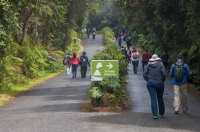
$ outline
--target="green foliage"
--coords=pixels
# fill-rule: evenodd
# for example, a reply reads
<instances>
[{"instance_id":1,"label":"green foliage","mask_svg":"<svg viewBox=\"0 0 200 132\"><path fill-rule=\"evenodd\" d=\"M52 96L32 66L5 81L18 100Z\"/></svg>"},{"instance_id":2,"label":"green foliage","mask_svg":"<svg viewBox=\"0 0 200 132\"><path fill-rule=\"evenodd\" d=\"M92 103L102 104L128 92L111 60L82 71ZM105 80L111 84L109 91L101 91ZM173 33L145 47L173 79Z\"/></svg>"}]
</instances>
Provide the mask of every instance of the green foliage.
<instances>
[{"instance_id":1,"label":"green foliage","mask_svg":"<svg viewBox=\"0 0 200 132\"><path fill-rule=\"evenodd\" d=\"M123 20L123 16L122 12L123 13L119 5L120 4L118 4L113 0L100 0L100 4L98 13L97 14L95 13L91 13L90 16L90 22L92 26L97 28L97 30L101 30L105 27L107 26L109 27L113 27L118 25L122 25L124 23L120 21Z\"/></svg>"},{"instance_id":2,"label":"green foliage","mask_svg":"<svg viewBox=\"0 0 200 132\"><path fill-rule=\"evenodd\" d=\"M107 48L104 50L97 50L97 54L93 56L93 58L91 59L98 60L119 60L119 76L120 80L122 80L121 78L127 75L128 73L128 64L126 60L125 59L124 60L125 56L121 50L116 44L116 43L113 38L114 38L114 35L111 29L107 27L103 29L103 32L104 44L106 44ZM109 40L111 41L108 41Z\"/></svg>"},{"instance_id":3,"label":"green foliage","mask_svg":"<svg viewBox=\"0 0 200 132\"><path fill-rule=\"evenodd\" d=\"M125 59L124 60L125 56L121 50L117 45L116 47L116 42L112 40L114 40L114 35L111 29L107 27L102 30L104 41L104 43L107 48L103 50L97 50L97 54L93 56L93 58L91 59L98 60L119 60L119 80L118 78L114 76L110 76L103 78L104 79L100 82L92 82L91 85L92 89L94 87L104 93L105 94L101 95L101 98L95 99L91 97L93 90L89 90L90 92L90 94L89 95L92 101L91 102L94 106L98 106L100 105L113 107L114 109L120 107L126 97L126 93L125 86L127 84L126 77L127 73L128 75L128 64L126 60ZM95 93L97 92L95 91L94 91Z\"/></svg>"},{"instance_id":4,"label":"green foliage","mask_svg":"<svg viewBox=\"0 0 200 132\"><path fill-rule=\"evenodd\" d=\"M96 98L94 99L98 98L101 98L104 94L103 90L97 87L95 87L91 88L88 92L88 96L89 94L90 98Z\"/></svg>"},{"instance_id":5,"label":"green foliage","mask_svg":"<svg viewBox=\"0 0 200 132\"><path fill-rule=\"evenodd\" d=\"M200 91L200 85L196 87L195 90Z\"/></svg>"},{"instance_id":6,"label":"green foliage","mask_svg":"<svg viewBox=\"0 0 200 132\"><path fill-rule=\"evenodd\" d=\"M200 2L192 0L185 1L185 0L176 1L170 0L158 0L154 1L144 0L140 1L136 0L114 0L121 6L123 15L122 16L121 23L125 24L129 32L133 32L139 34L138 40L136 39L134 40L139 48L143 49L147 48L152 51L153 51L160 56L163 50L168 50L169 55L169 63L172 64L176 61L176 57L178 53L184 53L184 61L189 65L192 72L195 71L195 74L200 74L200 69L196 66L199 66L200 62L199 58L200 34L200 22L199 18L200 14ZM199 77L196 76L194 79L199 81Z\"/></svg>"},{"instance_id":7,"label":"green foliage","mask_svg":"<svg viewBox=\"0 0 200 132\"><path fill-rule=\"evenodd\" d=\"M111 91L115 91L120 87L119 80L119 79L114 76L110 76L103 78L103 79L99 84L103 87L106 92Z\"/></svg>"},{"instance_id":8,"label":"green foliage","mask_svg":"<svg viewBox=\"0 0 200 132\"><path fill-rule=\"evenodd\" d=\"M12 84L23 83L27 83L27 80L40 77L46 74L46 72L57 72L63 68L62 63L63 56L65 56L65 52L79 52L82 50L81 41L78 34L83 30L89 22L89 16L90 12L97 12L99 5L98 0L56 0L31 1L27 0L16 0L14 1L1 1L0 5L0 69L1 67L0 89L4 88L8 89L14 85Z\"/></svg>"}]
</instances>

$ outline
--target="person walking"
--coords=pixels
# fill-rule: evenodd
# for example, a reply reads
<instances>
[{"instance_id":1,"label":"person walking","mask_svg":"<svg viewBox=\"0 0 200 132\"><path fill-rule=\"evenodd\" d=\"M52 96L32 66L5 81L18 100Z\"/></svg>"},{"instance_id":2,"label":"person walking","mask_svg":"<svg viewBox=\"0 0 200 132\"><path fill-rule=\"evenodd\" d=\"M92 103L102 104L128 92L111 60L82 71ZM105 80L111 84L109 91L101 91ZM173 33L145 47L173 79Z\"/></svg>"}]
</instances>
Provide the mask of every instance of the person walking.
<instances>
[{"instance_id":1,"label":"person walking","mask_svg":"<svg viewBox=\"0 0 200 132\"><path fill-rule=\"evenodd\" d=\"M90 34L91 30L90 32L91 29L88 27L86 32L87 34L87 38L89 38Z\"/></svg>"},{"instance_id":2,"label":"person walking","mask_svg":"<svg viewBox=\"0 0 200 132\"><path fill-rule=\"evenodd\" d=\"M178 114L180 105L180 92L182 96L181 100L182 104L182 106L183 113L186 113L188 109L187 102L187 80L190 76L190 73L189 66L183 61L184 57L181 53L177 55L177 62L173 64L172 65L170 70L170 74L169 74L172 79L172 82L174 86L174 114Z\"/></svg>"},{"instance_id":3,"label":"person walking","mask_svg":"<svg viewBox=\"0 0 200 132\"><path fill-rule=\"evenodd\" d=\"M79 56L78 58L76 54L74 51L73 56L70 60L70 65L72 65L72 78L76 78L78 65L79 63Z\"/></svg>"},{"instance_id":4,"label":"person walking","mask_svg":"<svg viewBox=\"0 0 200 132\"><path fill-rule=\"evenodd\" d=\"M92 30L93 40L95 40L96 32L96 28L93 28Z\"/></svg>"},{"instance_id":5,"label":"person walking","mask_svg":"<svg viewBox=\"0 0 200 132\"><path fill-rule=\"evenodd\" d=\"M145 52L142 53L142 68L144 72L144 67L147 66L147 65L149 61L150 53L149 54L148 49L146 49Z\"/></svg>"},{"instance_id":6,"label":"person walking","mask_svg":"<svg viewBox=\"0 0 200 132\"><path fill-rule=\"evenodd\" d=\"M126 37L126 42L128 50L130 50L131 42L131 37L129 36Z\"/></svg>"},{"instance_id":7,"label":"person walking","mask_svg":"<svg viewBox=\"0 0 200 132\"><path fill-rule=\"evenodd\" d=\"M84 78L86 77L87 69L87 64L90 68L90 65L88 57L86 56L86 52L83 52L81 57L80 55L79 65L80 63L81 69L80 67L81 71L81 77Z\"/></svg>"},{"instance_id":8,"label":"person walking","mask_svg":"<svg viewBox=\"0 0 200 132\"><path fill-rule=\"evenodd\" d=\"M67 63L66 64L66 71L67 75L70 75L71 73L71 67L70 63L71 55L69 52L66 56Z\"/></svg>"},{"instance_id":9,"label":"person walking","mask_svg":"<svg viewBox=\"0 0 200 132\"><path fill-rule=\"evenodd\" d=\"M132 53L131 56L131 62L132 60L134 74L137 74L138 67L139 59L139 52L137 52L136 48L134 48Z\"/></svg>"},{"instance_id":10,"label":"person walking","mask_svg":"<svg viewBox=\"0 0 200 132\"><path fill-rule=\"evenodd\" d=\"M155 53L150 60L149 58L149 62L145 70L144 69L143 77L147 82L147 88L149 92L151 100L151 110L153 115L153 119L157 119L158 111L159 109L159 114L162 118L165 113L165 107L163 97L164 87L164 83L166 76L166 71L164 66L161 61L161 57L160 59ZM158 107L157 105L158 102Z\"/></svg>"},{"instance_id":11,"label":"person walking","mask_svg":"<svg viewBox=\"0 0 200 132\"><path fill-rule=\"evenodd\" d=\"M162 62L164 65L167 72L168 62L169 56L167 52L167 50L164 50L161 56Z\"/></svg>"}]
</instances>

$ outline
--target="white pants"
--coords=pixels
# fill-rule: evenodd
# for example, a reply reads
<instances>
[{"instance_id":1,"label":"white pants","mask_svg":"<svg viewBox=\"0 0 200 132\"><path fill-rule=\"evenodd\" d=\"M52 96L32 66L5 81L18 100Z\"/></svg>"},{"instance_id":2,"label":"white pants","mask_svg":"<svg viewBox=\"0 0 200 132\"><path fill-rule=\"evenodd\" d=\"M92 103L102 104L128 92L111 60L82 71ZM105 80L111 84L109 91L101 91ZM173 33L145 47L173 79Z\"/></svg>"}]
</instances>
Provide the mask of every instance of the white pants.
<instances>
[{"instance_id":1,"label":"white pants","mask_svg":"<svg viewBox=\"0 0 200 132\"><path fill-rule=\"evenodd\" d=\"M186 83L182 85L174 85L174 107L175 111L179 111L180 104L180 100L181 98L181 102L183 111L184 112L188 110L187 101L187 83ZM181 96L180 94L181 92ZM181 97L182 95L182 99Z\"/></svg>"},{"instance_id":2,"label":"white pants","mask_svg":"<svg viewBox=\"0 0 200 132\"><path fill-rule=\"evenodd\" d=\"M71 66L67 65L66 66L66 71L67 75L70 75L71 73Z\"/></svg>"}]
</instances>

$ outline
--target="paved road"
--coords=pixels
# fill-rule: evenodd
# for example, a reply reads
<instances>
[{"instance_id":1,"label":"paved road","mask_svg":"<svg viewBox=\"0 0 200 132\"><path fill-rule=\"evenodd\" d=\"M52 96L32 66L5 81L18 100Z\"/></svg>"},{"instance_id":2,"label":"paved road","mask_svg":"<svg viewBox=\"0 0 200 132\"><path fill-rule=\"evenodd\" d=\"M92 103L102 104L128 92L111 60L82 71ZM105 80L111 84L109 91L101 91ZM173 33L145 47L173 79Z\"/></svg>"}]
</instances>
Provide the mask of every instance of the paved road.
<instances>
[{"instance_id":1,"label":"paved road","mask_svg":"<svg viewBox=\"0 0 200 132\"><path fill-rule=\"evenodd\" d=\"M128 79L129 83L128 86L130 101L132 105L130 111L121 113L111 113L83 112L83 102L88 99L87 93L90 84L89 71L86 78L82 79L79 72L77 78L73 79L65 73L62 74L41 84L0 108L0 132L185 132L200 131L200 98L189 92L188 100L189 108L188 114L173 115L173 92L171 83L169 79L165 82L165 95L164 95L166 107L166 113L165 118L155 120L151 118L149 94L146 89L146 83L142 77L141 66L138 73L139 74L134 75L132 70L129 71ZM84 49L89 57L90 58L95 54L97 49L103 49L102 40L102 35L97 35L94 41L90 38L85 40Z\"/></svg>"}]
</instances>

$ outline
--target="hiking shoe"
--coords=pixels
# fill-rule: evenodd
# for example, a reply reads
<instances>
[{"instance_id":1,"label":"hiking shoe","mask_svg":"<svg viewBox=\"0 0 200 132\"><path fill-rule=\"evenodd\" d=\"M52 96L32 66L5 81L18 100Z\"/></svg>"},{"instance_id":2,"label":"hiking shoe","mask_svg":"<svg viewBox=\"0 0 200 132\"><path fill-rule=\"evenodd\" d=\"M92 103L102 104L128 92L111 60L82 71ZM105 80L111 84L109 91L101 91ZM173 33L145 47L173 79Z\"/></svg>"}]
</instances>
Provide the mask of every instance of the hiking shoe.
<instances>
[{"instance_id":1,"label":"hiking shoe","mask_svg":"<svg viewBox=\"0 0 200 132\"><path fill-rule=\"evenodd\" d=\"M153 119L157 119L157 116L153 116Z\"/></svg>"},{"instance_id":2,"label":"hiking shoe","mask_svg":"<svg viewBox=\"0 0 200 132\"><path fill-rule=\"evenodd\" d=\"M175 111L174 114L178 114L178 111Z\"/></svg>"},{"instance_id":3,"label":"hiking shoe","mask_svg":"<svg viewBox=\"0 0 200 132\"><path fill-rule=\"evenodd\" d=\"M163 115L159 115L160 118L163 118Z\"/></svg>"},{"instance_id":4,"label":"hiking shoe","mask_svg":"<svg viewBox=\"0 0 200 132\"><path fill-rule=\"evenodd\" d=\"M72 77L73 78L75 78L74 74Z\"/></svg>"}]
</instances>

